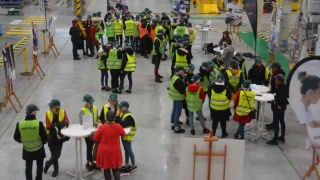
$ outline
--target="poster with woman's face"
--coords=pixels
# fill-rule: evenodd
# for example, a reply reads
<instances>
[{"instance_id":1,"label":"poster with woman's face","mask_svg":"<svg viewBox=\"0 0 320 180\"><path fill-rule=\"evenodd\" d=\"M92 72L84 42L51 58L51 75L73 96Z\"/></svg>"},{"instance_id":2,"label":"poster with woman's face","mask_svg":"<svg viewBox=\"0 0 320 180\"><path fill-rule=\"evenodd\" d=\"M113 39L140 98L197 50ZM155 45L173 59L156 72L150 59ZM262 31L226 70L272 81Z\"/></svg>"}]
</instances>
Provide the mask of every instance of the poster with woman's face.
<instances>
[{"instance_id":1,"label":"poster with woman's face","mask_svg":"<svg viewBox=\"0 0 320 180\"><path fill-rule=\"evenodd\" d=\"M310 142L317 151L318 155L320 155L320 101L319 103L320 95L320 73L319 69L320 65L320 56L316 56L312 57L309 57L299 61L296 65L291 71L287 80L287 84L289 88L289 101L290 105L293 109L300 124L307 136Z\"/></svg>"}]
</instances>

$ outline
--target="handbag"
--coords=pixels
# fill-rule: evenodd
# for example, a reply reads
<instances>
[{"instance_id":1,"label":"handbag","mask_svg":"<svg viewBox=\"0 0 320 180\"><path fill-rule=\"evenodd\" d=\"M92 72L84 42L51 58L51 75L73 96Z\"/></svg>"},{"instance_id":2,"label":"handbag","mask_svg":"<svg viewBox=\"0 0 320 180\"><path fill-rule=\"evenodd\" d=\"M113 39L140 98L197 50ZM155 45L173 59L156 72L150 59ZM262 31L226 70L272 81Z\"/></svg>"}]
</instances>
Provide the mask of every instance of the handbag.
<instances>
[{"instance_id":1,"label":"handbag","mask_svg":"<svg viewBox=\"0 0 320 180\"><path fill-rule=\"evenodd\" d=\"M251 110L250 114L249 112L250 118L251 119L256 119L256 116L257 112L255 108L253 109L251 108L250 103L246 94L244 90L243 92L245 93L247 101L248 101L249 106Z\"/></svg>"}]
</instances>

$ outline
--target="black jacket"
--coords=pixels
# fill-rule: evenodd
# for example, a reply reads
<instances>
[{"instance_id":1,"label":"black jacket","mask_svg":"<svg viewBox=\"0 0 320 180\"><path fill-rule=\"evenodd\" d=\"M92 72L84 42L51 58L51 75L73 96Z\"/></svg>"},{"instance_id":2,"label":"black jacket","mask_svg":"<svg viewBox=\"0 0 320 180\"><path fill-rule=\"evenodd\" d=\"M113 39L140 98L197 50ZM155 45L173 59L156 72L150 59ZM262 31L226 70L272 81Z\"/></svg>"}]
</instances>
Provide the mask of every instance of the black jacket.
<instances>
[{"instance_id":1,"label":"black jacket","mask_svg":"<svg viewBox=\"0 0 320 180\"><path fill-rule=\"evenodd\" d=\"M22 158L25 160L32 160L43 159L46 157L44 148L43 145L40 149L34 152L30 152L26 151L23 147L23 153ZM39 123L39 134L41 138L42 143L45 144L46 144L48 137L43 124L40 120ZM21 143L21 135L19 129L19 121L16 126L16 127L14 135L14 140L20 143ZM25 118L25 120L34 120L37 118L33 115L27 115Z\"/></svg>"},{"instance_id":2,"label":"black jacket","mask_svg":"<svg viewBox=\"0 0 320 180\"><path fill-rule=\"evenodd\" d=\"M115 121L115 122L119 124L124 128L131 127L129 126L136 127L135 122L132 116L127 116L123 121L120 116L116 116Z\"/></svg>"},{"instance_id":3,"label":"black jacket","mask_svg":"<svg viewBox=\"0 0 320 180\"><path fill-rule=\"evenodd\" d=\"M194 83L191 81L193 75L195 74L191 73L193 74L187 73L185 73L185 81L186 85Z\"/></svg>"},{"instance_id":4,"label":"black jacket","mask_svg":"<svg viewBox=\"0 0 320 180\"><path fill-rule=\"evenodd\" d=\"M252 81L251 82L252 84L263 85L268 86L269 82L269 77L266 81L265 76L266 67L263 66L263 65L260 67L258 67L255 63L250 69L248 73L248 79Z\"/></svg>"},{"instance_id":5,"label":"black jacket","mask_svg":"<svg viewBox=\"0 0 320 180\"><path fill-rule=\"evenodd\" d=\"M271 81L271 93L274 93L275 91L275 78L274 77L278 74L283 74L281 75L285 76L285 72L281 69L278 70L278 71L273 74L272 75L270 83Z\"/></svg>"},{"instance_id":6,"label":"black jacket","mask_svg":"<svg viewBox=\"0 0 320 180\"><path fill-rule=\"evenodd\" d=\"M224 41L225 43L228 39L231 43L232 42L231 38L229 36L226 38L221 38L221 40L219 42L219 46L223 46L224 45Z\"/></svg>"},{"instance_id":7,"label":"black jacket","mask_svg":"<svg viewBox=\"0 0 320 180\"><path fill-rule=\"evenodd\" d=\"M185 94L186 86L186 85L183 79L185 77L181 77L179 76L180 78L175 81L173 85L176 90L181 94Z\"/></svg>"},{"instance_id":8,"label":"black jacket","mask_svg":"<svg viewBox=\"0 0 320 180\"><path fill-rule=\"evenodd\" d=\"M276 109L279 105L280 106L285 109L287 104L289 104L288 99L287 101L288 96L289 98L287 89L286 85L280 85L276 87L275 88L274 92L275 96L275 100L273 102L275 106Z\"/></svg>"},{"instance_id":9,"label":"black jacket","mask_svg":"<svg viewBox=\"0 0 320 180\"><path fill-rule=\"evenodd\" d=\"M80 43L81 38L81 34L79 33L81 33L79 28L75 26L72 26L69 30L69 34L71 37L72 44L73 43Z\"/></svg>"},{"instance_id":10,"label":"black jacket","mask_svg":"<svg viewBox=\"0 0 320 180\"><path fill-rule=\"evenodd\" d=\"M131 49L127 49L123 50L122 62L121 71L124 71L124 67L125 68L128 61L128 58L126 54L133 55L134 54L134 50L130 48Z\"/></svg>"}]
</instances>

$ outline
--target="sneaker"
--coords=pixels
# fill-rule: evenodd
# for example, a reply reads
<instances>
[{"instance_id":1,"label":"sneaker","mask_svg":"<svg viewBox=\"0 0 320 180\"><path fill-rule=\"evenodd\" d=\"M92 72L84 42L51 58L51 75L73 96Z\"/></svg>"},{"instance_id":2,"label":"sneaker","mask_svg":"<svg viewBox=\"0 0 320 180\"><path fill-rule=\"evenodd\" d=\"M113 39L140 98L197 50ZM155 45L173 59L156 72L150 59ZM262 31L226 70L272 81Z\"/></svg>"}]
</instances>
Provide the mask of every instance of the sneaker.
<instances>
[{"instance_id":1,"label":"sneaker","mask_svg":"<svg viewBox=\"0 0 320 180\"><path fill-rule=\"evenodd\" d=\"M177 134L182 133L186 132L184 131L186 130L179 128L181 127L175 127L174 133L179 133Z\"/></svg>"},{"instance_id":2,"label":"sneaker","mask_svg":"<svg viewBox=\"0 0 320 180\"><path fill-rule=\"evenodd\" d=\"M86 52L83 53L84 56L89 54Z\"/></svg>"},{"instance_id":3,"label":"sneaker","mask_svg":"<svg viewBox=\"0 0 320 180\"><path fill-rule=\"evenodd\" d=\"M100 58L99 57L98 54L95 58L96 59Z\"/></svg>"},{"instance_id":4,"label":"sneaker","mask_svg":"<svg viewBox=\"0 0 320 180\"><path fill-rule=\"evenodd\" d=\"M106 88L107 87L103 86L102 85L101 90L106 90Z\"/></svg>"},{"instance_id":5,"label":"sneaker","mask_svg":"<svg viewBox=\"0 0 320 180\"><path fill-rule=\"evenodd\" d=\"M193 135L195 135L195 130L193 129L191 129L190 133Z\"/></svg>"},{"instance_id":6,"label":"sneaker","mask_svg":"<svg viewBox=\"0 0 320 180\"><path fill-rule=\"evenodd\" d=\"M126 169L130 166L126 165L124 165L120 168L120 172L122 172L122 173L126 171Z\"/></svg>"},{"instance_id":7,"label":"sneaker","mask_svg":"<svg viewBox=\"0 0 320 180\"><path fill-rule=\"evenodd\" d=\"M85 165L88 171L92 171L92 168L90 164L88 163Z\"/></svg>"},{"instance_id":8,"label":"sneaker","mask_svg":"<svg viewBox=\"0 0 320 180\"><path fill-rule=\"evenodd\" d=\"M222 134L221 138L224 138L228 137L229 134L227 133L223 134Z\"/></svg>"},{"instance_id":9,"label":"sneaker","mask_svg":"<svg viewBox=\"0 0 320 180\"><path fill-rule=\"evenodd\" d=\"M234 139L238 139L238 135L236 134L234 134Z\"/></svg>"},{"instance_id":10,"label":"sneaker","mask_svg":"<svg viewBox=\"0 0 320 180\"><path fill-rule=\"evenodd\" d=\"M210 132L210 130L206 128L204 129L203 130L203 134L209 134Z\"/></svg>"},{"instance_id":11,"label":"sneaker","mask_svg":"<svg viewBox=\"0 0 320 180\"><path fill-rule=\"evenodd\" d=\"M274 129L274 127L272 123L266 125L266 129L270 129L268 130Z\"/></svg>"},{"instance_id":12,"label":"sneaker","mask_svg":"<svg viewBox=\"0 0 320 180\"><path fill-rule=\"evenodd\" d=\"M171 126L171 130L175 130L175 126ZM181 126L178 127L181 128Z\"/></svg>"},{"instance_id":13,"label":"sneaker","mask_svg":"<svg viewBox=\"0 0 320 180\"><path fill-rule=\"evenodd\" d=\"M183 125L183 122L179 121L179 125Z\"/></svg>"},{"instance_id":14,"label":"sneaker","mask_svg":"<svg viewBox=\"0 0 320 180\"><path fill-rule=\"evenodd\" d=\"M58 174L59 172L60 171L55 169L52 173L52 177L56 177Z\"/></svg>"},{"instance_id":15,"label":"sneaker","mask_svg":"<svg viewBox=\"0 0 320 180\"><path fill-rule=\"evenodd\" d=\"M164 76L158 75L158 78L162 79L163 77Z\"/></svg>"},{"instance_id":16,"label":"sneaker","mask_svg":"<svg viewBox=\"0 0 320 180\"><path fill-rule=\"evenodd\" d=\"M106 87L106 91L109 92L107 91L113 90L109 87Z\"/></svg>"},{"instance_id":17,"label":"sneaker","mask_svg":"<svg viewBox=\"0 0 320 180\"><path fill-rule=\"evenodd\" d=\"M161 83L163 82L159 79L155 79L155 82Z\"/></svg>"},{"instance_id":18,"label":"sneaker","mask_svg":"<svg viewBox=\"0 0 320 180\"><path fill-rule=\"evenodd\" d=\"M129 173L137 171L137 166L130 166L126 169L125 173Z\"/></svg>"},{"instance_id":19,"label":"sneaker","mask_svg":"<svg viewBox=\"0 0 320 180\"><path fill-rule=\"evenodd\" d=\"M277 140L283 142L285 142L285 138L280 136L280 138L279 136Z\"/></svg>"},{"instance_id":20,"label":"sneaker","mask_svg":"<svg viewBox=\"0 0 320 180\"><path fill-rule=\"evenodd\" d=\"M49 168L49 162L47 161L46 160L43 172L46 174Z\"/></svg>"},{"instance_id":21,"label":"sneaker","mask_svg":"<svg viewBox=\"0 0 320 180\"><path fill-rule=\"evenodd\" d=\"M271 145L278 145L278 142L273 140L270 140L266 142L268 143L266 144Z\"/></svg>"},{"instance_id":22,"label":"sneaker","mask_svg":"<svg viewBox=\"0 0 320 180\"><path fill-rule=\"evenodd\" d=\"M77 58L72 59L74 60L81 60L81 58L77 57Z\"/></svg>"},{"instance_id":23,"label":"sneaker","mask_svg":"<svg viewBox=\"0 0 320 180\"><path fill-rule=\"evenodd\" d=\"M117 88L116 90L112 90L112 92L117 94L121 94L121 90L120 92Z\"/></svg>"},{"instance_id":24,"label":"sneaker","mask_svg":"<svg viewBox=\"0 0 320 180\"><path fill-rule=\"evenodd\" d=\"M131 90L126 90L127 93L132 93Z\"/></svg>"},{"instance_id":25,"label":"sneaker","mask_svg":"<svg viewBox=\"0 0 320 180\"><path fill-rule=\"evenodd\" d=\"M148 56L144 56L144 58L148 59Z\"/></svg>"}]
</instances>

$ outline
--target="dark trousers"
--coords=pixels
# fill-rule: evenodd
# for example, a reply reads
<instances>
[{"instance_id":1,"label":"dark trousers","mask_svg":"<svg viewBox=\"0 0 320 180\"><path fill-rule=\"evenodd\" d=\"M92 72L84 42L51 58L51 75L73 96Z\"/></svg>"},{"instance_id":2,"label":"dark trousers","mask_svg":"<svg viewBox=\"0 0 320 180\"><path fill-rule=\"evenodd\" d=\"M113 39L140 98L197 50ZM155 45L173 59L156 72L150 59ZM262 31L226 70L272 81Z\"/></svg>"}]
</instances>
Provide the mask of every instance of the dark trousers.
<instances>
[{"instance_id":1,"label":"dark trousers","mask_svg":"<svg viewBox=\"0 0 320 180\"><path fill-rule=\"evenodd\" d=\"M155 79L159 79L159 73L158 73L160 65L161 59L161 55L156 55L156 57L158 61L159 62L155 64L154 71Z\"/></svg>"},{"instance_id":2,"label":"dark trousers","mask_svg":"<svg viewBox=\"0 0 320 180\"><path fill-rule=\"evenodd\" d=\"M153 43L151 38L148 37L147 40L147 54L151 53L153 47ZM161 51L161 53L162 53L162 52Z\"/></svg>"},{"instance_id":3,"label":"dark trousers","mask_svg":"<svg viewBox=\"0 0 320 180\"><path fill-rule=\"evenodd\" d=\"M140 45L140 38L138 37L134 37L133 44L133 49L137 51L140 50L139 43Z\"/></svg>"},{"instance_id":4,"label":"dark trousers","mask_svg":"<svg viewBox=\"0 0 320 180\"><path fill-rule=\"evenodd\" d=\"M116 35L116 39L119 43L119 44L122 48L122 44L123 38L122 33L121 35Z\"/></svg>"},{"instance_id":5,"label":"dark trousers","mask_svg":"<svg viewBox=\"0 0 320 180\"><path fill-rule=\"evenodd\" d=\"M94 142L90 141L89 137L85 138L86 147L87 151L87 161L88 161L92 162L93 160L93 150L92 152L93 148Z\"/></svg>"},{"instance_id":6,"label":"dark trousers","mask_svg":"<svg viewBox=\"0 0 320 180\"><path fill-rule=\"evenodd\" d=\"M185 114L188 119L189 117L189 112L186 101L185 99L183 102L183 109L185 110Z\"/></svg>"},{"instance_id":7,"label":"dark trousers","mask_svg":"<svg viewBox=\"0 0 320 180\"><path fill-rule=\"evenodd\" d=\"M149 37L145 36L144 37L140 39L140 50L141 56L146 56L147 54L147 50L148 38Z\"/></svg>"},{"instance_id":8,"label":"dark trousers","mask_svg":"<svg viewBox=\"0 0 320 180\"><path fill-rule=\"evenodd\" d=\"M59 168L58 160L60 157L62 149L63 143L59 142L58 142L56 143L55 143L49 146L49 149L51 153L51 157L48 162L48 163L49 168L52 164L53 165L55 170L58 170Z\"/></svg>"},{"instance_id":9,"label":"dark trousers","mask_svg":"<svg viewBox=\"0 0 320 180\"><path fill-rule=\"evenodd\" d=\"M123 72L122 74L121 72L120 79L120 92L123 88L124 90L124 82L126 75L128 75L129 85L129 90L133 89L132 88L132 72Z\"/></svg>"},{"instance_id":10,"label":"dark trousers","mask_svg":"<svg viewBox=\"0 0 320 180\"><path fill-rule=\"evenodd\" d=\"M113 42L115 41L115 37L109 37L107 38L108 42L108 43Z\"/></svg>"},{"instance_id":11,"label":"dark trousers","mask_svg":"<svg viewBox=\"0 0 320 180\"><path fill-rule=\"evenodd\" d=\"M110 70L111 78L111 88L114 89L118 88L119 86L119 85L120 69L112 69Z\"/></svg>"},{"instance_id":12,"label":"dark trousers","mask_svg":"<svg viewBox=\"0 0 320 180\"><path fill-rule=\"evenodd\" d=\"M92 43L92 39L89 39L86 44L86 51L89 52L88 50L90 50L91 55L92 54L96 54L94 52L94 48Z\"/></svg>"},{"instance_id":13,"label":"dark trousers","mask_svg":"<svg viewBox=\"0 0 320 180\"><path fill-rule=\"evenodd\" d=\"M188 45L187 47L188 53L187 58L188 64L191 64L191 60L193 59L192 50L191 52L192 48L192 45Z\"/></svg>"},{"instance_id":14,"label":"dark trousers","mask_svg":"<svg viewBox=\"0 0 320 180\"><path fill-rule=\"evenodd\" d=\"M76 42L72 42L73 47L72 52L73 50L73 57L74 59L78 57L79 57L78 51L77 53L79 46L78 48L79 44Z\"/></svg>"},{"instance_id":15,"label":"dark trousers","mask_svg":"<svg viewBox=\"0 0 320 180\"><path fill-rule=\"evenodd\" d=\"M102 88L103 86L108 87L108 71L106 70L101 70L101 84Z\"/></svg>"},{"instance_id":16,"label":"dark trousers","mask_svg":"<svg viewBox=\"0 0 320 180\"><path fill-rule=\"evenodd\" d=\"M130 43L132 48L133 48L133 42L134 44L133 36L125 36L126 42Z\"/></svg>"},{"instance_id":17,"label":"dark trousers","mask_svg":"<svg viewBox=\"0 0 320 180\"><path fill-rule=\"evenodd\" d=\"M33 160L26 160L26 168L25 170L26 180L33 180L32 177L32 172ZM37 174L35 180L42 180L43 166L43 159L38 159L37 161L36 159L37 167Z\"/></svg>"},{"instance_id":18,"label":"dark trousers","mask_svg":"<svg viewBox=\"0 0 320 180\"><path fill-rule=\"evenodd\" d=\"M273 120L274 124L273 122L274 130L274 136L273 140L277 141L279 132L279 121L281 125L281 137L284 138L285 136L285 130L286 128L284 120L285 116L285 110L287 109L280 109L280 110L276 108L273 111Z\"/></svg>"},{"instance_id":19,"label":"dark trousers","mask_svg":"<svg viewBox=\"0 0 320 180\"><path fill-rule=\"evenodd\" d=\"M99 35L99 38L101 42L101 45L104 45L103 36L104 35Z\"/></svg>"},{"instance_id":20,"label":"dark trousers","mask_svg":"<svg viewBox=\"0 0 320 180\"><path fill-rule=\"evenodd\" d=\"M222 135L225 135L227 133L226 130L226 120L224 119L219 118L221 117L214 117L212 111L211 107L210 109L211 113L210 114L213 121L212 124L213 135L217 134L216 133L216 130L218 126L219 121L220 123L222 133Z\"/></svg>"}]
</instances>

